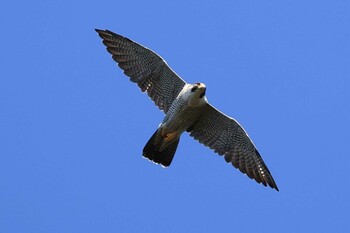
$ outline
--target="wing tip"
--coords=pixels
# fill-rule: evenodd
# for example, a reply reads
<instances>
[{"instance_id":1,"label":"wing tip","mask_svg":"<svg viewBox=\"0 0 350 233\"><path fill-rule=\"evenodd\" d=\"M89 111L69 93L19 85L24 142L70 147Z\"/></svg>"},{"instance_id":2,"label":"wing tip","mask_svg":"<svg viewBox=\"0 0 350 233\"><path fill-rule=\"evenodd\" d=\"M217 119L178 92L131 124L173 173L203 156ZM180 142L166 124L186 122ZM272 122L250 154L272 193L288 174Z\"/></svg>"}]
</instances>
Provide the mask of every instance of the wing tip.
<instances>
[{"instance_id":1,"label":"wing tip","mask_svg":"<svg viewBox=\"0 0 350 233\"><path fill-rule=\"evenodd\" d=\"M279 192L279 187L278 189L277 185L271 175L270 173L270 177L271 179L272 180L268 181L269 186Z\"/></svg>"},{"instance_id":2,"label":"wing tip","mask_svg":"<svg viewBox=\"0 0 350 233\"><path fill-rule=\"evenodd\" d=\"M110 34L111 33L107 30L97 29L94 30L102 37L102 35Z\"/></svg>"},{"instance_id":3,"label":"wing tip","mask_svg":"<svg viewBox=\"0 0 350 233\"><path fill-rule=\"evenodd\" d=\"M279 192L279 189L266 165L264 163L264 166L267 171L268 172L264 175L263 175L257 171L250 174L245 169L244 167L239 164L237 159L235 160L233 156L229 154L226 153L225 156L225 160L227 163L231 163L235 168L244 174L249 178L256 181L258 184L262 184L263 186L268 187L268 186L275 190Z\"/></svg>"},{"instance_id":4,"label":"wing tip","mask_svg":"<svg viewBox=\"0 0 350 233\"><path fill-rule=\"evenodd\" d=\"M261 176L260 175L261 179L260 182L255 178L257 177L252 178L257 182L260 183L261 183L266 187L268 186L272 188L273 189L274 189L279 192L279 188L278 188L276 183L273 178L270 172L268 170L268 173ZM267 167L266 168L267 170Z\"/></svg>"},{"instance_id":5,"label":"wing tip","mask_svg":"<svg viewBox=\"0 0 350 233\"><path fill-rule=\"evenodd\" d=\"M104 40L108 37L106 36L111 36L111 34L107 31L109 30L96 29L95 30L102 39Z\"/></svg>"},{"instance_id":6,"label":"wing tip","mask_svg":"<svg viewBox=\"0 0 350 233\"><path fill-rule=\"evenodd\" d=\"M262 182L264 186L268 186L267 185L273 189L274 189L279 192L279 187L278 189L277 185L274 180L270 172L267 178L266 175L264 178L266 179L262 180ZM255 180L257 181L256 178ZM260 183L259 181L258 183Z\"/></svg>"},{"instance_id":7,"label":"wing tip","mask_svg":"<svg viewBox=\"0 0 350 233\"><path fill-rule=\"evenodd\" d=\"M259 180L255 177L251 178L252 179L256 181L256 182L265 186L265 187L269 187L273 189L274 189L279 192L279 189L276 184L271 175L270 173L269 176L270 177L261 177L264 179Z\"/></svg>"},{"instance_id":8,"label":"wing tip","mask_svg":"<svg viewBox=\"0 0 350 233\"><path fill-rule=\"evenodd\" d=\"M260 180L260 181L255 178L257 177L250 178L253 179L258 183L260 184L260 183L266 187L268 187L268 186L273 189L274 189L279 192L279 189L272 177L270 173L269 178L270 179L264 179Z\"/></svg>"}]
</instances>

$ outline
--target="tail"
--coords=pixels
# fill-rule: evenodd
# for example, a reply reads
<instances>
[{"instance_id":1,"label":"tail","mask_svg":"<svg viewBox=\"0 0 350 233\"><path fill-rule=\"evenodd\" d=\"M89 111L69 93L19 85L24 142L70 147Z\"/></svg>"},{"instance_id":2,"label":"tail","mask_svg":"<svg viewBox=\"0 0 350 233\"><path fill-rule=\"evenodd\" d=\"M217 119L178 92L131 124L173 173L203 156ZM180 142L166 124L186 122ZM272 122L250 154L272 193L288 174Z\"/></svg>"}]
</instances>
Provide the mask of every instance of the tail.
<instances>
[{"instance_id":1,"label":"tail","mask_svg":"<svg viewBox=\"0 0 350 233\"><path fill-rule=\"evenodd\" d=\"M179 141L180 137L176 138L173 139L168 142L166 142L159 131L159 129L156 129L158 130L154 133L145 146L143 150L143 156L151 161L152 161L165 167L168 167L171 163L175 154Z\"/></svg>"}]
</instances>

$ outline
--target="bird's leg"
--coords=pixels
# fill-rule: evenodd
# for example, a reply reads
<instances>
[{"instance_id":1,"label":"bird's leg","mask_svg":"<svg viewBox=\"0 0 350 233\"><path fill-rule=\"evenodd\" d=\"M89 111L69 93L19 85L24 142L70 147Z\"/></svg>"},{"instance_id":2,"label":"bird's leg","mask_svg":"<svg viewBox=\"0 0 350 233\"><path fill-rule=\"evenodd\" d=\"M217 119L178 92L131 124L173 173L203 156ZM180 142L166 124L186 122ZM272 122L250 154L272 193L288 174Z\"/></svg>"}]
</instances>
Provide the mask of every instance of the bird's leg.
<instances>
[{"instance_id":1,"label":"bird's leg","mask_svg":"<svg viewBox=\"0 0 350 233\"><path fill-rule=\"evenodd\" d=\"M163 137L165 142L168 142L177 137L178 137L178 132L176 131L169 133L165 133L163 130L162 134L162 138Z\"/></svg>"}]
</instances>

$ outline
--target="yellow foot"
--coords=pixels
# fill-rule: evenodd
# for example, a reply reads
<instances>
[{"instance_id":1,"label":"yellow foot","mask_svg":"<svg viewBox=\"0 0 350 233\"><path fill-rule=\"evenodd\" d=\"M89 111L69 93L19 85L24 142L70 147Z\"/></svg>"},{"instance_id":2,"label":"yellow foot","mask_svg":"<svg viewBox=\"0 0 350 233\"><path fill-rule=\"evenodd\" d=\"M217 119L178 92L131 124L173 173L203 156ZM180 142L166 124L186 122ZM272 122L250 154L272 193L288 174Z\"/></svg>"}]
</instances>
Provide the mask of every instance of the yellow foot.
<instances>
[{"instance_id":1,"label":"yellow foot","mask_svg":"<svg viewBox=\"0 0 350 233\"><path fill-rule=\"evenodd\" d=\"M178 136L178 134L175 130L175 132L164 134L162 135L165 141L165 142L169 142L170 141Z\"/></svg>"}]
</instances>

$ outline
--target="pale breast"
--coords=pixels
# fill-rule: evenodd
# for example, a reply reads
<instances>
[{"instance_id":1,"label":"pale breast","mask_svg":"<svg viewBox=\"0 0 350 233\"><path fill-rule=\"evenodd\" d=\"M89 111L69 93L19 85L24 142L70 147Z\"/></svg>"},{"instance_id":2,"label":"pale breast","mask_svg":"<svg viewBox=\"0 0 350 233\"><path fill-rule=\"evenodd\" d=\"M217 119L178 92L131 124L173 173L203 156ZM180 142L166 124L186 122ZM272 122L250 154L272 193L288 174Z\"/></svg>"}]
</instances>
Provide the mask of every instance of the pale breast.
<instances>
[{"instance_id":1,"label":"pale breast","mask_svg":"<svg viewBox=\"0 0 350 233\"><path fill-rule=\"evenodd\" d=\"M175 99L171 106L162 123L162 126L166 128L167 130L172 131L176 131L181 133L183 132L192 125L198 119L202 112L204 105L193 106L189 106L188 102L189 100L188 99L184 99L180 97Z\"/></svg>"}]
</instances>

